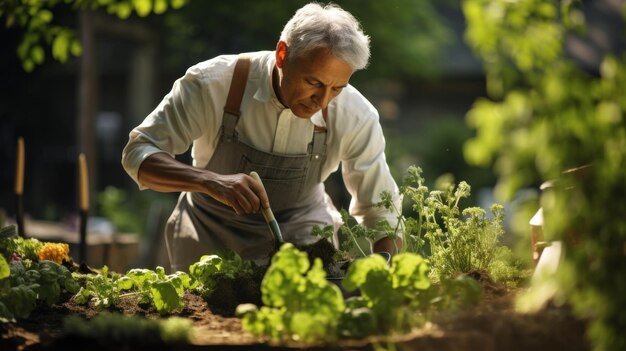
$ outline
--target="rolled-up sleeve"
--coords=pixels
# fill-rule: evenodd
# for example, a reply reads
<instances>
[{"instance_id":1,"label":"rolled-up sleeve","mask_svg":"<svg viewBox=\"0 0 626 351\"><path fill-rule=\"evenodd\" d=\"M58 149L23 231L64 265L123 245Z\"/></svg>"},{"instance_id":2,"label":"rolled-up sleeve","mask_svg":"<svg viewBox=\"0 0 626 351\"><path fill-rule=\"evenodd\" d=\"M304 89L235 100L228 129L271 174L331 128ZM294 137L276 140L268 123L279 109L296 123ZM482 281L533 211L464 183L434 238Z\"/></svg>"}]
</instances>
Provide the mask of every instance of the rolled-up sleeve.
<instances>
[{"instance_id":1,"label":"rolled-up sleeve","mask_svg":"<svg viewBox=\"0 0 626 351\"><path fill-rule=\"evenodd\" d=\"M141 164L146 158L155 153L164 152L172 156L183 153L188 150L193 141L200 136L207 126L210 112L206 107L207 98L203 83L202 71L192 68L188 70L184 76L175 82L172 89L163 99L154 111L148 115L144 121L130 132L128 142L123 150L121 163L124 169L138 185L140 189L146 189L138 182L138 171Z\"/></svg>"},{"instance_id":2,"label":"rolled-up sleeve","mask_svg":"<svg viewBox=\"0 0 626 351\"><path fill-rule=\"evenodd\" d=\"M391 174L386 161L385 152L385 141L382 129L379 123L377 114L371 112L371 117L363 120L348 136L344 151L345 158L342 159L342 171L344 182L348 191L352 197L349 209L350 214L359 222L369 228L373 228L380 220L387 220L393 228L397 222L397 213L376 205L381 201L381 195L383 191L389 192L397 209L401 209L402 200L396 183ZM385 233L380 233L376 240L384 237Z\"/></svg>"}]
</instances>

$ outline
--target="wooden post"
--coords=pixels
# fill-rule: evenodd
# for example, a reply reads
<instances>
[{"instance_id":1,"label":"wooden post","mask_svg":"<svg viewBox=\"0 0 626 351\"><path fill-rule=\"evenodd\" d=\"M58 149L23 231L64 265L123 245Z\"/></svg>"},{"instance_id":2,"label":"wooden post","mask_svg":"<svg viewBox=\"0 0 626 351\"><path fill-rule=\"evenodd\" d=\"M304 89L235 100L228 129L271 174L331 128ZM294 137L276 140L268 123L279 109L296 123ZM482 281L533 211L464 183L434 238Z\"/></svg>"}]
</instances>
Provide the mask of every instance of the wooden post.
<instances>
[{"instance_id":1,"label":"wooden post","mask_svg":"<svg viewBox=\"0 0 626 351\"><path fill-rule=\"evenodd\" d=\"M82 152L79 156L79 201L80 223L79 260L80 263L85 263L87 258L86 245L87 224L89 204L89 192L88 169L85 155Z\"/></svg>"},{"instance_id":2,"label":"wooden post","mask_svg":"<svg viewBox=\"0 0 626 351\"><path fill-rule=\"evenodd\" d=\"M78 108L76 136L77 147L79 151L85 154L86 159L90 160L92 172L88 175L89 179L89 185L94 188L97 188L97 181L94 176L99 173L97 171L98 160L96 126L96 114L98 102L98 81L96 51L96 43L93 24L94 14L91 10L83 10L79 12L80 33L83 50L80 60L80 68L78 86Z\"/></svg>"},{"instance_id":3,"label":"wooden post","mask_svg":"<svg viewBox=\"0 0 626 351\"><path fill-rule=\"evenodd\" d=\"M19 235L24 238L26 237L25 233L24 224L23 196L24 174L24 160L25 156L24 147L24 142L23 137L19 137L17 143L16 161L15 180L15 195L16 217L16 221Z\"/></svg>"}]
</instances>

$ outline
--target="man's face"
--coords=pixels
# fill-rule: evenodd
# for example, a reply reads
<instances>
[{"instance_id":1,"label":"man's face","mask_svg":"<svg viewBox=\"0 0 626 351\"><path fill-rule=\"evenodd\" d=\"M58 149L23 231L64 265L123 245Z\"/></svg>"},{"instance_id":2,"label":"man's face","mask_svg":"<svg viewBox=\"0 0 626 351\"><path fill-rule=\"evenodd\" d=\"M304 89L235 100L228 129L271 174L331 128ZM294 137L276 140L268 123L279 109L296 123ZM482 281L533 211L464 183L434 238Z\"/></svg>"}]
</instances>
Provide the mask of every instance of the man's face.
<instances>
[{"instance_id":1,"label":"man's face","mask_svg":"<svg viewBox=\"0 0 626 351\"><path fill-rule=\"evenodd\" d=\"M311 51L304 55L289 62L277 58L277 65L281 70L278 95L282 103L291 109L294 115L301 118L310 118L313 114L327 106L331 100L337 96L348 83L353 71L349 64L331 54L329 50L324 48L319 48ZM280 47L276 49L279 54Z\"/></svg>"}]
</instances>

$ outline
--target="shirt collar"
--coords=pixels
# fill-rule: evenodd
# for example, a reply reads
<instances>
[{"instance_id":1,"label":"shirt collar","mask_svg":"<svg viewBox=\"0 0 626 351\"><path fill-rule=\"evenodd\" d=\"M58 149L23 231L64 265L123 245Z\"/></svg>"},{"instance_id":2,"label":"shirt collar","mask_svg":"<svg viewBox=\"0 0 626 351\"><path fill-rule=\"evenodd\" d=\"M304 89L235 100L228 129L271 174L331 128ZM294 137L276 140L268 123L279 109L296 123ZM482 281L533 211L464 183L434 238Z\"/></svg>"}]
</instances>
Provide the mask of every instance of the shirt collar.
<instances>
[{"instance_id":1,"label":"shirt collar","mask_svg":"<svg viewBox=\"0 0 626 351\"><path fill-rule=\"evenodd\" d=\"M258 88L253 98L261 102L269 102L273 100L282 106L278 100L274 91L272 84L272 71L274 67L275 63L275 51L270 51L266 56L261 59L260 66L260 75Z\"/></svg>"},{"instance_id":2,"label":"shirt collar","mask_svg":"<svg viewBox=\"0 0 626 351\"><path fill-rule=\"evenodd\" d=\"M261 58L260 67L260 75L258 88L254 95L254 99L263 103L271 102L280 109L287 109L278 99L273 88L272 79L272 74L275 64L275 51L268 52L268 54ZM327 126L323 118L321 111L316 112L310 120L314 124L322 126Z\"/></svg>"}]
</instances>

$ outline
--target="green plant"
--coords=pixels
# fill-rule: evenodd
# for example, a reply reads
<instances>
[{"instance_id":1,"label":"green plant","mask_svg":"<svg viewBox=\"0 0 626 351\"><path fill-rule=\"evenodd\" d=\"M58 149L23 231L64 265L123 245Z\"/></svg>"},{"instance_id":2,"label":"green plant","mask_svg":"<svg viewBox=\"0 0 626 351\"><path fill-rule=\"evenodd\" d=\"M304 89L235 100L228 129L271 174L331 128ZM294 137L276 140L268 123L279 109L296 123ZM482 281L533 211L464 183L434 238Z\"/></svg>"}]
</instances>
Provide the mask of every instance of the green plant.
<instances>
[{"instance_id":1,"label":"green plant","mask_svg":"<svg viewBox=\"0 0 626 351\"><path fill-rule=\"evenodd\" d=\"M395 207L390 193L382 193L380 205L396 213L398 225L392 229L389 225L380 225L376 228L387 233L391 238L403 234L404 242L403 252L416 252L428 258L431 265L432 276L436 278L450 277L457 273L465 273L475 270L488 272L494 277L511 278L509 274L503 274L504 270L512 270L511 264L503 259L509 249L499 244L499 239L503 233L504 207L498 204L493 204L490 209L493 217L488 219L484 209L476 207L461 208L460 202L471 195L471 186L462 180L458 185L443 182L437 186L442 190L430 190L426 187L421 168L414 166L410 166L400 188L400 192L411 205L414 216L405 216L402 210Z\"/></svg>"},{"instance_id":2,"label":"green plant","mask_svg":"<svg viewBox=\"0 0 626 351\"><path fill-rule=\"evenodd\" d=\"M83 337L92 339L103 346L110 346L112 342L116 344L122 344L126 346L133 343L155 343L159 342L174 343L182 343L189 342L193 335L194 330L189 319L178 317L174 317L163 319L153 320L138 316L125 316L118 313L102 313L87 321L81 317L77 316L68 316L63 321L63 330L66 335Z\"/></svg>"},{"instance_id":3,"label":"green plant","mask_svg":"<svg viewBox=\"0 0 626 351\"><path fill-rule=\"evenodd\" d=\"M328 282L320 260L316 259L312 267L306 254L288 243L283 245L273 259L261 286L264 307L258 307L252 304L240 304L235 312L242 318L242 326L253 334L270 338L273 342L282 342L290 340L301 341L307 344L321 344L333 342L340 338L356 339L372 335L392 335L396 333L403 333L428 320L432 313L451 310L476 303L481 295L481 286L473 279L462 276L451 279L443 278L439 284L432 284L428 276L429 264L422 257L413 253L402 253L393 257L390 266L379 254L356 259L352 262L343 281L343 287L348 292L358 290L359 294L345 300L337 286Z\"/></svg>"},{"instance_id":4,"label":"green plant","mask_svg":"<svg viewBox=\"0 0 626 351\"><path fill-rule=\"evenodd\" d=\"M220 304L222 308L226 309L235 308L238 302L252 302L258 300L259 283L262 276L262 271L264 268L257 265L252 261L243 259L233 251L228 250L215 255L205 255L201 257L199 261L189 266L189 275L192 281L190 285L190 289L201 296L209 302L214 301Z\"/></svg>"},{"instance_id":5,"label":"green plant","mask_svg":"<svg viewBox=\"0 0 626 351\"><path fill-rule=\"evenodd\" d=\"M237 307L237 314L242 317L242 324L244 328L254 334L267 336L275 341L285 341L289 339L308 343L333 341L337 338L336 330L338 321L345 307L342 295L338 287L328 282L320 259L316 259L312 267L306 254L298 250L290 242L282 245L278 252L273 256L271 264L262 282L261 289L264 306L259 308L252 304L244 304Z\"/></svg>"},{"instance_id":6,"label":"green plant","mask_svg":"<svg viewBox=\"0 0 626 351\"><path fill-rule=\"evenodd\" d=\"M466 35L468 42L483 61L488 74L489 99L478 99L467 116L467 123L476 129L476 136L465 145L465 158L476 165L493 166L498 175L497 195L508 200L520 188L556 180L554 188L542 193L540 201L544 216L543 232L547 240L562 240L564 253L557 272L531 289L536 295L528 301L530 311L542 307L549 298L558 303L569 302L578 316L590 320L588 335L596 351L626 349L626 323L622 311L626 310L626 261L623 256L626 239L626 203L622 200L626 192L626 102L626 57L609 53L602 60L596 73L585 71L567 58L565 47L566 35L578 36L584 33L585 27L583 8L585 4L579 1L521 1L465 0L462 5L468 25Z\"/></svg>"},{"instance_id":7,"label":"green plant","mask_svg":"<svg viewBox=\"0 0 626 351\"><path fill-rule=\"evenodd\" d=\"M147 269L130 269L125 276L114 273L110 273L105 265L97 275L82 275L75 273L77 277L85 280L84 286L72 297L78 304L84 304L90 301L98 308L102 309L118 303L122 297L133 297L140 303L148 303L155 307L160 314L170 313L185 306L182 297L186 289L190 287L190 277L185 273L179 271L167 276L163 267L157 267L155 271Z\"/></svg>"},{"instance_id":8,"label":"green plant","mask_svg":"<svg viewBox=\"0 0 626 351\"><path fill-rule=\"evenodd\" d=\"M151 13L160 14L166 11L170 6L175 9L185 6L186 0L124 0L120 1L102 0L50 0L28 1L8 0L0 3L0 18L5 17L5 27L21 27L24 31L22 39L17 49L17 53L22 63L24 70L28 72L34 70L35 66L43 63L46 57L44 46L50 44L53 58L63 63L67 61L70 55L79 57L82 53L82 46L75 30L69 26L54 23L55 17L55 11L62 7L66 7L76 11L87 11L101 8L121 19L126 19L134 12L141 17L145 17Z\"/></svg>"},{"instance_id":9,"label":"green plant","mask_svg":"<svg viewBox=\"0 0 626 351\"><path fill-rule=\"evenodd\" d=\"M26 266L30 266L30 262L36 262L40 260L38 255L39 251L43 246L45 244L34 238L25 239L17 235L17 227L13 224L2 229L2 235L0 238L0 255L4 256L5 258L10 259L11 257L18 258L23 261Z\"/></svg>"},{"instance_id":10,"label":"green plant","mask_svg":"<svg viewBox=\"0 0 626 351\"><path fill-rule=\"evenodd\" d=\"M373 312L377 332L383 334L392 331L405 332L422 321L418 311L426 306L420 306L420 293L429 288L431 283L427 276L428 264L421 256L410 253L401 253L392 258L391 267L380 255L374 255L357 260L351 264L343 282L344 288L348 291L360 290L362 303Z\"/></svg>"},{"instance_id":11,"label":"green plant","mask_svg":"<svg viewBox=\"0 0 626 351\"><path fill-rule=\"evenodd\" d=\"M347 239L341 241L335 259L338 260L349 258L352 253L356 253L357 257L365 257L369 254L365 253L370 249L365 249L361 246L363 242L370 242L376 238L379 232L379 228L368 228L358 223L354 223L348 212L344 208L340 209L340 213L342 220L342 224L339 229L340 233ZM312 230L311 235L323 238L328 240L334 236L334 225L329 225L322 227L315 225Z\"/></svg>"},{"instance_id":12,"label":"green plant","mask_svg":"<svg viewBox=\"0 0 626 351\"><path fill-rule=\"evenodd\" d=\"M33 262L29 267L25 267L21 260L15 260L9 263L9 274L7 275L6 268L2 263L7 263L3 256L0 262L0 297L0 320L5 322L20 318L27 318L36 307L38 302L53 305L61 300L62 292L76 293L79 289L79 285L72 277L71 273L63 266L51 261Z\"/></svg>"}]
</instances>

